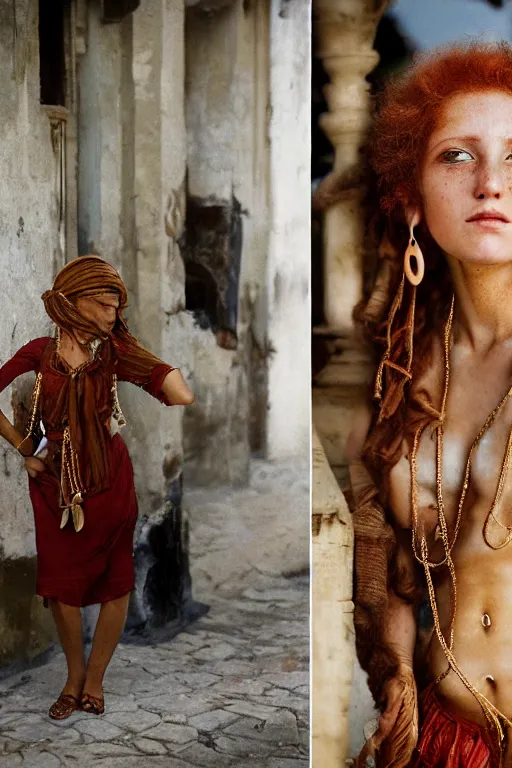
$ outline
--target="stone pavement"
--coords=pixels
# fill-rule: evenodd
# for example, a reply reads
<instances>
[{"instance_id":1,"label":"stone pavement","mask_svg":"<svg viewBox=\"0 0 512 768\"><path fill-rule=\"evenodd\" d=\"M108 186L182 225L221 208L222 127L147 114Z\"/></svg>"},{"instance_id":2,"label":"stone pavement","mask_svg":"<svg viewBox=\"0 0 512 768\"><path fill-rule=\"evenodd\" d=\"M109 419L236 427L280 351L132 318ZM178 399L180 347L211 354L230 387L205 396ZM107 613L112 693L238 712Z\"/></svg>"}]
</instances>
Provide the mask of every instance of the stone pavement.
<instances>
[{"instance_id":1,"label":"stone pavement","mask_svg":"<svg viewBox=\"0 0 512 768\"><path fill-rule=\"evenodd\" d=\"M288 505L282 506L285 494L278 493L280 506L272 507L271 498L281 484L278 468L259 463L251 489L224 491L224 510L218 492L194 491L188 501L191 525L191 561L199 563L194 574L194 597L208 603L211 611L174 638L147 645L124 643L119 645L105 677L105 714L99 717L79 712L62 722L51 721L45 713L60 691L64 678L64 658L60 652L44 665L20 672L0 682L0 768L54 768L95 765L99 768L194 768L306 768L309 763L309 586L300 561L294 575L282 576L276 567L246 569L238 581L235 573L214 587L203 568L211 551L221 551L231 536L233 560L237 560L236 542L240 532L229 523L235 515L239 521L247 498L252 511L258 494L269 514L294 516L303 487L302 470L282 474L291 494ZM224 544L217 548L213 530ZM210 536L205 531L209 523L213 527ZM211 514L210 504L215 505L215 515Z\"/></svg>"}]
</instances>

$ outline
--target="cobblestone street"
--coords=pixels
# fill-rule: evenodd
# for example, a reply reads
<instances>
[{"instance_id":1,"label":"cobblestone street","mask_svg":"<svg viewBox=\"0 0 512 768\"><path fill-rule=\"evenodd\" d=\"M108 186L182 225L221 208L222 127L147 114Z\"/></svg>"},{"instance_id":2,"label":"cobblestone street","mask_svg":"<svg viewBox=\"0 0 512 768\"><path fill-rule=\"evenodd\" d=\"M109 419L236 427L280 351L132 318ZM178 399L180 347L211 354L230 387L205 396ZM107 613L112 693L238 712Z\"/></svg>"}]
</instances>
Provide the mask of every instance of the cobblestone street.
<instances>
[{"instance_id":1,"label":"cobblestone street","mask_svg":"<svg viewBox=\"0 0 512 768\"><path fill-rule=\"evenodd\" d=\"M210 612L173 639L152 645L120 644L105 677L105 714L99 717L78 712L62 723L49 720L47 710L60 691L65 677L63 654L57 653L48 663L11 676L0 683L0 768L56 768L72 766L124 767L209 768L305 768L309 763L309 671L309 588L303 565L308 559L307 539L309 494L307 468L274 467L262 462L256 464L250 489L235 490L193 491L186 497L191 521L191 561L195 598L209 604ZM280 552L275 548L276 525L295 526L306 547L301 564L288 553L284 573L279 573ZM211 572L216 563L224 563L220 577ZM248 556L259 545L261 558ZM262 529L254 544L255 523ZM243 560L246 565L241 571L237 564Z\"/></svg>"}]
</instances>

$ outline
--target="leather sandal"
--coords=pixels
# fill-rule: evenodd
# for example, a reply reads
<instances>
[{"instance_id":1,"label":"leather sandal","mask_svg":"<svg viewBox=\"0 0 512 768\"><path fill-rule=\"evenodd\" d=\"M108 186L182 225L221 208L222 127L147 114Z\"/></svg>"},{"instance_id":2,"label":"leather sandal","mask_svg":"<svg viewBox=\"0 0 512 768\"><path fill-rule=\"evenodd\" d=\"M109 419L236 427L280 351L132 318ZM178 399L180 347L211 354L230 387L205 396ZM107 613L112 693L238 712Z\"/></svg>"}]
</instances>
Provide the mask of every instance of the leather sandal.
<instances>
[{"instance_id":1,"label":"leather sandal","mask_svg":"<svg viewBox=\"0 0 512 768\"><path fill-rule=\"evenodd\" d=\"M84 692L82 695L80 702L80 709L85 712L91 713L96 715L100 715L104 713L104 697L95 697L88 693Z\"/></svg>"},{"instance_id":2,"label":"leather sandal","mask_svg":"<svg viewBox=\"0 0 512 768\"><path fill-rule=\"evenodd\" d=\"M78 699L69 693L67 694L61 693L57 700L52 705L49 710L49 717L56 720L62 720L68 718L72 713L80 708L80 703Z\"/></svg>"}]
</instances>

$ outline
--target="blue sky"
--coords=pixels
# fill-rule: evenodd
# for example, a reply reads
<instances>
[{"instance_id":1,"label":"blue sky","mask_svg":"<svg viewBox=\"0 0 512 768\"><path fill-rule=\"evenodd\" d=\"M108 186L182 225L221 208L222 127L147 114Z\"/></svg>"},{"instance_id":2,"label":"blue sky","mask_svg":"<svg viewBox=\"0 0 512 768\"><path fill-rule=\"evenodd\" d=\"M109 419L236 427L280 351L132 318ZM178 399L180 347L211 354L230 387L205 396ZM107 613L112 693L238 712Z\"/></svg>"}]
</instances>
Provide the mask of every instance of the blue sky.
<instances>
[{"instance_id":1,"label":"blue sky","mask_svg":"<svg viewBox=\"0 0 512 768\"><path fill-rule=\"evenodd\" d=\"M503 9L495 9L481 0L396 0L389 8L399 20L403 31L413 40L416 48L421 50L470 36L479 36L484 40L512 39L512 5L507 1Z\"/></svg>"}]
</instances>

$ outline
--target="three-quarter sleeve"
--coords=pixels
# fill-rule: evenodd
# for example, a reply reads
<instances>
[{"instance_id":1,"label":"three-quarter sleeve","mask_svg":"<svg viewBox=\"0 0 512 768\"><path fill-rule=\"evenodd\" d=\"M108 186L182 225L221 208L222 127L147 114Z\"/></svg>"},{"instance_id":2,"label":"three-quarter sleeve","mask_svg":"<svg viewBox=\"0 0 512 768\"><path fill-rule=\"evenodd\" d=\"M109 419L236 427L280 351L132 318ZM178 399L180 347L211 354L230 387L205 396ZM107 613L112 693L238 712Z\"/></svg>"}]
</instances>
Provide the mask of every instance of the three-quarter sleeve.
<instances>
[{"instance_id":1,"label":"three-quarter sleeve","mask_svg":"<svg viewBox=\"0 0 512 768\"><path fill-rule=\"evenodd\" d=\"M39 370L41 358L44 350L51 339L48 337L44 337L33 340L19 349L14 356L4 363L0 368L0 393L8 386L19 376L27 372Z\"/></svg>"},{"instance_id":2,"label":"three-quarter sleeve","mask_svg":"<svg viewBox=\"0 0 512 768\"><path fill-rule=\"evenodd\" d=\"M173 405L162 391L162 386L165 378L174 368L143 348L138 343L115 343L117 361L116 366L116 373L119 381L127 381L140 387L162 403L168 406Z\"/></svg>"}]
</instances>

